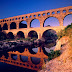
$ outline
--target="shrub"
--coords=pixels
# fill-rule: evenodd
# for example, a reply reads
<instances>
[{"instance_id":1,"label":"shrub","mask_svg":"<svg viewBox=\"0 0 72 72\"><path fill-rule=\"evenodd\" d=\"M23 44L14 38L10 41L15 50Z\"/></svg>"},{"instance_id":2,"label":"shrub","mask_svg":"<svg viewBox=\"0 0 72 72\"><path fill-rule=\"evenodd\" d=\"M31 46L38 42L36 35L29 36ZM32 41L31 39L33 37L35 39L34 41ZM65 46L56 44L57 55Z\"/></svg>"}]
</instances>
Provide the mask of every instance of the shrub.
<instances>
[{"instance_id":1,"label":"shrub","mask_svg":"<svg viewBox=\"0 0 72 72\"><path fill-rule=\"evenodd\" d=\"M6 40L7 36L6 38L6 33L2 32L0 32L0 40Z\"/></svg>"},{"instance_id":2,"label":"shrub","mask_svg":"<svg viewBox=\"0 0 72 72\"><path fill-rule=\"evenodd\" d=\"M61 54L60 50L54 51L52 49L50 53L48 53L48 61L53 59L57 57Z\"/></svg>"},{"instance_id":3,"label":"shrub","mask_svg":"<svg viewBox=\"0 0 72 72\"><path fill-rule=\"evenodd\" d=\"M59 39L64 36L69 36L69 38L72 34L72 22L71 25L69 25L64 29L57 33L58 39Z\"/></svg>"},{"instance_id":4,"label":"shrub","mask_svg":"<svg viewBox=\"0 0 72 72\"><path fill-rule=\"evenodd\" d=\"M28 37L23 40L27 41L30 41L31 39L31 37Z\"/></svg>"}]
</instances>

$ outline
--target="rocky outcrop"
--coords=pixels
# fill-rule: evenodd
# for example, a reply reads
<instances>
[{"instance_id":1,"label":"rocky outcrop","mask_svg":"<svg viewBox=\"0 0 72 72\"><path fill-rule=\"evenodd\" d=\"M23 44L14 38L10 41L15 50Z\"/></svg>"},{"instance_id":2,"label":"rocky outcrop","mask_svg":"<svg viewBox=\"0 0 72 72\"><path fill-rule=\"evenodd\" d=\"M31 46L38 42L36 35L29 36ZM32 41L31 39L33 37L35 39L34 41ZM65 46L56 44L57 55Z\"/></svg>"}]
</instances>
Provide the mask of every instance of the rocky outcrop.
<instances>
[{"instance_id":1,"label":"rocky outcrop","mask_svg":"<svg viewBox=\"0 0 72 72\"><path fill-rule=\"evenodd\" d=\"M60 41L64 42L61 44L66 44L62 46L61 49L61 55L58 57L49 61L50 62L45 62L47 63L42 66L44 66L42 70L38 71L41 72L72 72L72 47L70 47L70 45L68 41L66 40L68 40L67 37L63 37ZM62 41L64 39L67 41Z\"/></svg>"},{"instance_id":2,"label":"rocky outcrop","mask_svg":"<svg viewBox=\"0 0 72 72\"><path fill-rule=\"evenodd\" d=\"M65 36L64 36L59 40L57 40L56 46L54 51L59 50L61 50L61 46L67 43L69 39L69 37Z\"/></svg>"}]
</instances>

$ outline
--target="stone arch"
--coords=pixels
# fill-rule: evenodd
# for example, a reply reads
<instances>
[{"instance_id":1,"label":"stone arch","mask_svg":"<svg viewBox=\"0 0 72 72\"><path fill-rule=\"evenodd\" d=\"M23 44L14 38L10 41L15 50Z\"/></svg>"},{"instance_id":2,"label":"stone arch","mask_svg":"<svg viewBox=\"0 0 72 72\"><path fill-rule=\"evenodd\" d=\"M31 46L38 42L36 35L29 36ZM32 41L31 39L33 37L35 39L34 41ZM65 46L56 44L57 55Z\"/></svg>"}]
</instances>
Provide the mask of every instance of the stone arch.
<instances>
[{"instance_id":1,"label":"stone arch","mask_svg":"<svg viewBox=\"0 0 72 72\"><path fill-rule=\"evenodd\" d=\"M12 32L10 32L7 34L7 38L10 39L14 39L14 36Z\"/></svg>"},{"instance_id":2,"label":"stone arch","mask_svg":"<svg viewBox=\"0 0 72 72\"><path fill-rule=\"evenodd\" d=\"M13 21L10 25L10 29L16 29L16 23L14 22Z\"/></svg>"},{"instance_id":3,"label":"stone arch","mask_svg":"<svg viewBox=\"0 0 72 72\"><path fill-rule=\"evenodd\" d=\"M40 27L40 21L37 19L32 19L30 23L30 27Z\"/></svg>"},{"instance_id":4,"label":"stone arch","mask_svg":"<svg viewBox=\"0 0 72 72\"><path fill-rule=\"evenodd\" d=\"M49 30L44 31L42 35L42 36L45 40L45 43L46 45L43 46L46 46L47 45L48 49L49 48L56 45L56 41L58 38L55 30L51 29L47 29Z\"/></svg>"},{"instance_id":5,"label":"stone arch","mask_svg":"<svg viewBox=\"0 0 72 72\"><path fill-rule=\"evenodd\" d=\"M57 17L52 16L45 19L43 24L43 27L48 27L48 26L59 26L59 21ZM53 22L55 22L53 23ZM56 23L54 24L54 23ZM51 23L50 23L51 22ZM47 24L48 23L48 24Z\"/></svg>"},{"instance_id":6,"label":"stone arch","mask_svg":"<svg viewBox=\"0 0 72 72\"><path fill-rule=\"evenodd\" d=\"M63 26L66 26L71 24L72 22L72 13L68 13L70 14L66 14L63 19Z\"/></svg>"},{"instance_id":7,"label":"stone arch","mask_svg":"<svg viewBox=\"0 0 72 72\"><path fill-rule=\"evenodd\" d=\"M25 38L24 33L22 31L18 31L20 32L17 32L17 37L20 38Z\"/></svg>"},{"instance_id":8,"label":"stone arch","mask_svg":"<svg viewBox=\"0 0 72 72\"><path fill-rule=\"evenodd\" d=\"M27 22L25 21L21 21L19 24L19 28L27 28Z\"/></svg>"},{"instance_id":9,"label":"stone arch","mask_svg":"<svg viewBox=\"0 0 72 72\"><path fill-rule=\"evenodd\" d=\"M34 38L38 38L38 35L36 31L33 30L28 33L28 37L31 37L31 39Z\"/></svg>"},{"instance_id":10,"label":"stone arch","mask_svg":"<svg viewBox=\"0 0 72 72\"><path fill-rule=\"evenodd\" d=\"M72 12L72 8L71 9L70 7L69 12Z\"/></svg>"},{"instance_id":11,"label":"stone arch","mask_svg":"<svg viewBox=\"0 0 72 72\"><path fill-rule=\"evenodd\" d=\"M45 30L42 35L42 37L46 37L43 35L46 34L47 30L49 33L49 34L52 33L57 34L55 30L51 29L50 29L46 30Z\"/></svg>"},{"instance_id":12,"label":"stone arch","mask_svg":"<svg viewBox=\"0 0 72 72\"><path fill-rule=\"evenodd\" d=\"M6 22L3 26L3 30L8 30L8 26Z\"/></svg>"}]
</instances>

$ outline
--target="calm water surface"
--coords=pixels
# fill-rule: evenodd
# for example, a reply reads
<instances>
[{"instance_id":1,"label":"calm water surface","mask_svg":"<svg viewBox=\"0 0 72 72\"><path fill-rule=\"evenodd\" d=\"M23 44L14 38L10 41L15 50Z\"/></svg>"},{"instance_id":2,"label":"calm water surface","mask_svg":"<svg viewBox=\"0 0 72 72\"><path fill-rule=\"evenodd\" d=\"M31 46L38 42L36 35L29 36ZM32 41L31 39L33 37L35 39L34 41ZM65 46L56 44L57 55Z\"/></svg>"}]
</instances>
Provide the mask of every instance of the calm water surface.
<instances>
[{"instance_id":1,"label":"calm water surface","mask_svg":"<svg viewBox=\"0 0 72 72\"><path fill-rule=\"evenodd\" d=\"M4 63L0 62L0 72L38 72L33 70L32 70L19 67L11 65ZM55 46L51 48L50 49L45 47L46 52L50 52L50 50L54 50ZM36 54L38 52L38 48L34 48L32 49ZM32 60L36 62L35 58L31 58L34 59ZM13 57L16 58L16 57L17 56ZM39 58L39 60L40 60L40 59Z\"/></svg>"}]
</instances>

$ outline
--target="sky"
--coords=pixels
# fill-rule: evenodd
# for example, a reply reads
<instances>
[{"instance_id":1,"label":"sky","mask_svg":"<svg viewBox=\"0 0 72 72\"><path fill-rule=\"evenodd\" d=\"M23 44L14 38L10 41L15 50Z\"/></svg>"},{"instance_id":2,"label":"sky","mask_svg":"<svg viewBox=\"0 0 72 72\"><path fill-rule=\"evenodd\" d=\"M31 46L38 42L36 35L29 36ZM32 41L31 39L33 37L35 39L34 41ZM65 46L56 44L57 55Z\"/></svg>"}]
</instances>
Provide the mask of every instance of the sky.
<instances>
[{"instance_id":1,"label":"sky","mask_svg":"<svg viewBox=\"0 0 72 72\"><path fill-rule=\"evenodd\" d=\"M64 7L68 6L72 6L72 0L0 0L0 19L2 19L6 18L20 15L25 14L31 13L35 12L48 10L53 9ZM72 20L72 15L71 18Z\"/></svg>"}]
</instances>

